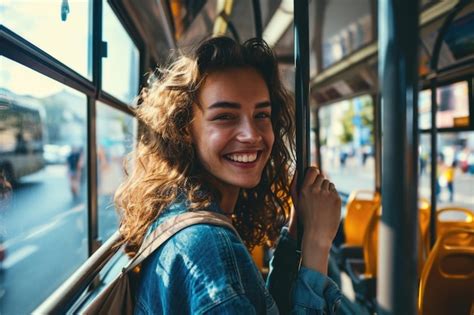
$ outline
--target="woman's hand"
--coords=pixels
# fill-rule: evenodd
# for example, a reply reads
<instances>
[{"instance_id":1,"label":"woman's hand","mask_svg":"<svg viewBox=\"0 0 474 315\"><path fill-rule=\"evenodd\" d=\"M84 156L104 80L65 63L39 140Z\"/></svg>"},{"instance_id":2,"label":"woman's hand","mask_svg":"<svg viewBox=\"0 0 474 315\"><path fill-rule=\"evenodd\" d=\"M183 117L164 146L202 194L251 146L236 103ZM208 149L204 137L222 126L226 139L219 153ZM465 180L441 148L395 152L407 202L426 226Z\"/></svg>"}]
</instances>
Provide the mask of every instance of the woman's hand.
<instances>
[{"instance_id":1,"label":"woman's hand","mask_svg":"<svg viewBox=\"0 0 474 315\"><path fill-rule=\"evenodd\" d=\"M292 184L292 197L295 210L291 211L289 231L291 236L296 235L296 226L297 216L301 217L304 229L302 244L302 262L305 267L311 268L325 274L327 271L327 261L330 248L337 231L340 220L341 206L341 200L335 188L334 184L325 178L316 167L309 167L307 171L300 192L296 192L295 178Z\"/></svg>"}]
</instances>

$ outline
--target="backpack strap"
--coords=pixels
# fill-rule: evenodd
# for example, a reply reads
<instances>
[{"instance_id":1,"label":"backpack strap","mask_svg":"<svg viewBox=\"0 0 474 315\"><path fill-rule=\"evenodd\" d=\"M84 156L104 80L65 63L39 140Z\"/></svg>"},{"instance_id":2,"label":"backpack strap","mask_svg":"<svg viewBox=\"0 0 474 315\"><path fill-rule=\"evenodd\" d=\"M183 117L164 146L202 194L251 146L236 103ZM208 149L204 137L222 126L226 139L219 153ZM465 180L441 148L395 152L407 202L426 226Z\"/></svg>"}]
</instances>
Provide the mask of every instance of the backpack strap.
<instances>
[{"instance_id":1,"label":"backpack strap","mask_svg":"<svg viewBox=\"0 0 474 315\"><path fill-rule=\"evenodd\" d=\"M138 252L122 271L123 274L135 268L164 243L174 235L185 228L197 224L208 224L226 227L234 231L235 234L240 238L238 233L233 226L230 219L224 215L218 213L207 211L194 211L190 212L186 212L175 216L167 220L161 224L149 235L145 238Z\"/></svg>"}]
</instances>

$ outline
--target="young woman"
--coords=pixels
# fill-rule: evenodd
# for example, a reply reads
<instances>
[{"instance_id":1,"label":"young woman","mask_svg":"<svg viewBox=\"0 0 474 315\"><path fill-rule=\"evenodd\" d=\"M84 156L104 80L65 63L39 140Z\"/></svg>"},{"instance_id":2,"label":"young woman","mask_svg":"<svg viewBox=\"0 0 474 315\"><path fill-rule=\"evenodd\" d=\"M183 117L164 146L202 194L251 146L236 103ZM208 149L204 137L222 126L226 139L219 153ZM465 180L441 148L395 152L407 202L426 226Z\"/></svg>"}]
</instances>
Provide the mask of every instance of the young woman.
<instances>
[{"instance_id":1,"label":"young woman","mask_svg":"<svg viewBox=\"0 0 474 315\"><path fill-rule=\"evenodd\" d=\"M135 168L116 193L117 208L122 209L121 229L130 255L136 252L145 236L170 217L186 211L215 211L229 216L243 241L229 229L204 224L191 226L178 233L150 256L142 265L135 312L139 314L276 314L294 313L333 314L341 295L335 284L326 276L329 250L339 223L341 203L334 186L314 168L308 168L300 194L292 193L296 211L291 211L289 173L294 145L293 103L281 83L275 58L270 48L262 40L252 39L241 45L228 38L220 37L205 41L189 56L181 56L169 67L159 71L154 80L142 93L136 116L147 127L133 154ZM256 245L276 240L288 215L290 219L289 227L283 229L271 263L271 271L265 284L248 251ZM303 217L304 229L300 267L296 247L296 215Z\"/></svg>"}]
</instances>

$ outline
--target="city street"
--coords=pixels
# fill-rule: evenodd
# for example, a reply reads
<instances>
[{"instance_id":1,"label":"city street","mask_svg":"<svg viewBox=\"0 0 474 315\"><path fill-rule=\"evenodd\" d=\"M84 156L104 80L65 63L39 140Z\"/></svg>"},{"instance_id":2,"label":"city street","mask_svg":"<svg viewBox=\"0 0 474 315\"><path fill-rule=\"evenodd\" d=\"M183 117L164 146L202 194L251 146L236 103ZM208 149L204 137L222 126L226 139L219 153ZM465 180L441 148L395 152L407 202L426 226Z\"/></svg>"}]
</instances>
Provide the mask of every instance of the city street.
<instances>
[{"instance_id":1,"label":"city street","mask_svg":"<svg viewBox=\"0 0 474 315\"><path fill-rule=\"evenodd\" d=\"M369 190L373 191L375 187L375 173L373 164L373 160L368 160L365 166L360 165L355 159L349 160L345 168L338 167L333 167L329 170L323 169L324 171L335 184L338 191L345 195L349 195L353 190ZM454 180L454 197L453 202L449 202L449 196L447 187L441 187L440 200L437 206L439 208L449 206L455 206L467 208L474 211L474 175L463 173L457 168ZM429 173L424 173L419 180L419 196L430 200L430 177ZM326 162L323 167L330 164Z\"/></svg>"},{"instance_id":2,"label":"city street","mask_svg":"<svg viewBox=\"0 0 474 315\"><path fill-rule=\"evenodd\" d=\"M52 165L35 174L25 177L14 190L10 201L6 208L2 210L2 217L1 228L6 255L0 276L1 283L0 314L29 314L83 263L87 257L87 216L84 193L80 200L73 200L69 187L66 165ZM115 222L111 227L101 215L98 220L104 219L101 225L105 228L115 230Z\"/></svg>"}]
</instances>

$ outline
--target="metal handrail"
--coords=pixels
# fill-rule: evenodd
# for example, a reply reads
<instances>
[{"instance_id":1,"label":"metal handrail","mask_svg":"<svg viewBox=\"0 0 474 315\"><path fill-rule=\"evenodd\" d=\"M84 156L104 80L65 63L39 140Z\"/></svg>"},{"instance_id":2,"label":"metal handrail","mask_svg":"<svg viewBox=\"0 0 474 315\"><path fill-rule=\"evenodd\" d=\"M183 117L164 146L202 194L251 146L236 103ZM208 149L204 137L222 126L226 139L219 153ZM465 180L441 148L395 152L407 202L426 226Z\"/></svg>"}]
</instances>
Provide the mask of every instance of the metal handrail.
<instances>
[{"instance_id":1,"label":"metal handrail","mask_svg":"<svg viewBox=\"0 0 474 315\"><path fill-rule=\"evenodd\" d=\"M121 239L121 234L117 231L90 257L86 261L79 269L75 272L38 307L34 310L32 314L65 314L87 287L99 273L107 262L109 261L121 246L115 246Z\"/></svg>"}]
</instances>

